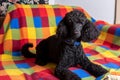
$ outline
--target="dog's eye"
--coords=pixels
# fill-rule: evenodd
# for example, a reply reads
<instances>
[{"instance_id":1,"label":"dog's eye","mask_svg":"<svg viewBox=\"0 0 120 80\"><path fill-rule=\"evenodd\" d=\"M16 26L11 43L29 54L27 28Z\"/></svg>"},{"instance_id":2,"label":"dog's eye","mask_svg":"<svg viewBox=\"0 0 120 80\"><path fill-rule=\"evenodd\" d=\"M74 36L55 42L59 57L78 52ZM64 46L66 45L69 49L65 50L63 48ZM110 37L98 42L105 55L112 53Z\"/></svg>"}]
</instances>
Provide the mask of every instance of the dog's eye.
<instances>
[{"instance_id":1,"label":"dog's eye","mask_svg":"<svg viewBox=\"0 0 120 80\"><path fill-rule=\"evenodd\" d=\"M73 20L68 20L69 23L73 22L71 21Z\"/></svg>"}]
</instances>

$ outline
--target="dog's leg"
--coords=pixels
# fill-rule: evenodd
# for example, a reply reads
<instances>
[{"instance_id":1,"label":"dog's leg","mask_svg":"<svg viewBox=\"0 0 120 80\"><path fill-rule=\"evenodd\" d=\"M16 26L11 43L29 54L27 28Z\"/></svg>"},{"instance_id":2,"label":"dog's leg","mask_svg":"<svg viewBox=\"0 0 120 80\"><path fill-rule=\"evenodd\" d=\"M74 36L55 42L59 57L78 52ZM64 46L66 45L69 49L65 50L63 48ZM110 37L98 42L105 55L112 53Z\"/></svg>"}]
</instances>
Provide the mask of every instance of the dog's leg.
<instances>
[{"instance_id":1,"label":"dog's leg","mask_svg":"<svg viewBox=\"0 0 120 80\"><path fill-rule=\"evenodd\" d=\"M55 75L61 80L81 80L81 78L79 77L67 68L69 68L69 67L73 65L72 61L67 59L69 57L64 57L59 63L56 67L55 71Z\"/></svg>"},{"instance_id":2,"label":"dog's leg","mask_svg":"<svg viewBox=\"0 0 120 80\"><path fill-rule=\"evenodd\" d=\"M47 64L48 60L48 48L47 44L48 46L47 39L46 39L42 41L37 45L36 50L36 59L35 63L42 66Z\"/></svg>"},{"instance_id":3,"label":"dog's leg","mask_svg":"<svg viewBox=\"0 0 120 80\"><path fill-rule=\"evenodd\" d=\"M87 57L82 50L81 52L78 58L77 57L78 61L77 59L79 65L80 64L81 65L83 69L87 70L88 72L96 77L100 76L108 72L108 71L99 65L92 63Z\"/></svg>"},{"instance_id":4,"label":"dog's leg","mask_svg":"<svg viewBox=\"0 0 120 80\"><path fill-rule=\"evenodd\" d=\"M45 53L39 52L38 52L36 56L35 64L36 63L38 65L43 66L47 64L48 60L47 59L47 55L43 54Z\"/></svg>"},{"instance_id":5,"label":"dog's leg","mask_svg":"<svg viewBox=\"0 0 120 80\"><path fill-rule=\"evenodd\" d=\"M90 73L96 77L98 77L102 75L107 73L108 71L99 65L95 64L91 62L90 61L86 67L86 70Z\"/></svg>"}]
</instances>

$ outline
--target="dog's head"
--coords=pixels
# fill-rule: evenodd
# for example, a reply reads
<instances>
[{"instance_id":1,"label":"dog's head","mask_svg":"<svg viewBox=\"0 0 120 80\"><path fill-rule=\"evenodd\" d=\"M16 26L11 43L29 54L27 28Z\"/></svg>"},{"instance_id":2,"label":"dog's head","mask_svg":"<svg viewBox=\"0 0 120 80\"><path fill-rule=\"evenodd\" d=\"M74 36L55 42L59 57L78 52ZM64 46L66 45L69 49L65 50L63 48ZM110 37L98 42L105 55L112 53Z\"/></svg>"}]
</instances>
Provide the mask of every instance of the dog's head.
<instances>
[{"instance_id":1,"label":"dog's head","mask_svg":"<svg viewBox=\"0 0 120 80\"><path fill-rule=\"evenodd\" d=\"M82 12L78 10L74 10L70 12L65 15L65 16L58 25L58 27L56 33L56 34L58 38L67 39L79 40L80 42L80 40L85 41L87 42L92 40L96 38L97 38L97 37L99 34L99 32L96 28L94 24L87 19L83 12Z\"/></svg>"}]
</instances>

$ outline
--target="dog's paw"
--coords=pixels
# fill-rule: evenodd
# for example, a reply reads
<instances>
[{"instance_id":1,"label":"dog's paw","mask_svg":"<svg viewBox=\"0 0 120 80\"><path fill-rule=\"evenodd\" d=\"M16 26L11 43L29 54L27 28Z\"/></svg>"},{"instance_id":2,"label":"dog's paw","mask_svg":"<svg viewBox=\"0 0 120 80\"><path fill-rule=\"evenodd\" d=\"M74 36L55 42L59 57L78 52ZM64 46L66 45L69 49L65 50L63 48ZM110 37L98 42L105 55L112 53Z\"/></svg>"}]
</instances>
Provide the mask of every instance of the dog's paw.
<instances>
[{"instance_id":1,"label":"dog's paw","mask_svg":"<svg viewBox=\"0 0 120 80\"><path fill-rule=\"evenodd\" d=\"M73 77L69 80L81 80L81 78L79 77Z\"/></svg>"},{"instance_id":2,"label":"dog's paw","mask_svg":"<svg viewBox=\"0 0 120 80\"><path fill-rule=\"evenodd\" d=\"M67 78L70 78L68 79L66 80L81 80L81 78L74 74L73 74Z\"/></svg>"}]
</instances>

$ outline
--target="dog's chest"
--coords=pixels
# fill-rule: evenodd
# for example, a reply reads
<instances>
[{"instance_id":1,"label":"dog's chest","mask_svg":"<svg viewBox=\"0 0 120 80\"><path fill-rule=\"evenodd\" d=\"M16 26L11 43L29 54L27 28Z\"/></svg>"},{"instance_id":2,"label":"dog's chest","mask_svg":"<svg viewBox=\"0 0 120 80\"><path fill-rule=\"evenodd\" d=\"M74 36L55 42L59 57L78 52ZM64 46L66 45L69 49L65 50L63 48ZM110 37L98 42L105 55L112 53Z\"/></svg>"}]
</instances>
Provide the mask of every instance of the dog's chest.
<instances>
[{"instance_id":1,"label":"dog's chest","mask_svg":"<svg viewBox=\"0 0 120 80\"><path fill-rule=\"evenodd\" d=\"M74 55L80 54L82 47L80 42L70 40L66 40L64 46L64 51L67 51L64 53L68 53L69 56L70 52L73 56Z\"/></svg>"},{"instance_id":2,"label":"dog's chest","mask_svg":"<svg viewBox=\"0 0 120 80\"><path fill-rule=\"evenodd\" d=\"M63 47L62 46L61 41L58 40L54 38L49 42L49 47L48 45L49 49L48 47L49 51L48 50L49 54L48 52L49 59L52 63L53 62L58 63L60 58L61 52Z\"/></svg>"},{"instance_id":3,"label":"dog's chest","mask_svg":"<svg viewBox=\"0 0 120 80\"><path fill-rule=\"evenodd\" d=\"M64 53L66 53L68 55L74 55L75 56L76 54L76 57L79 53L80 55L81 50L81 46L72 46L66 45L64 49Z\"/></svg>"}]
</instances>

